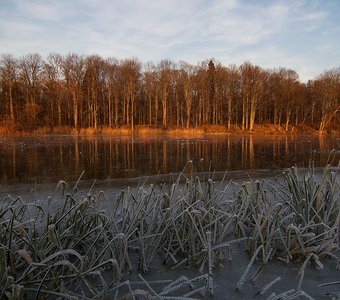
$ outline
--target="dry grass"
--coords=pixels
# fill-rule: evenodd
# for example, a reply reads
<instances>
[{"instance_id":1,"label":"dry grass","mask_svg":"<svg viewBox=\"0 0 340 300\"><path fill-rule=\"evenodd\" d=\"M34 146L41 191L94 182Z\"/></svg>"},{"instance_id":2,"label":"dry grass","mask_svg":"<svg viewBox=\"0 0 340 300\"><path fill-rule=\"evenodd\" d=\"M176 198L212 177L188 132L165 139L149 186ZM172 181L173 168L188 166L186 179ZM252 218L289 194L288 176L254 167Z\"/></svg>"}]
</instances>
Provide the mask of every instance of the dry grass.
<instances>
[{"instance_id":1,"label":"dry grass","mask_svg":"<svg viewBox=\"0 0 340 300\"><path fill-rule=\"evenodd\" d=\"M52 133L55 134L76 134L79 132L74 128L73 128L65 126L60 126L62 127L55 127L52 129Z\"/></svg>"},{"instance_id":2,"label":"dry grass","mask_svg":"<svg viewBox=\"0 0 340 300\"><path fill-rule=\"evenodd\" d=\"M10 128L6 126L7 127L3 126L0 126L0 135L8 135L14 132L14 129Z\"/></svg>"},{"instance_id":3,"label":"dry grass","mask_svg":"<svg viewBox=\"0 0 340 300\"><path fill-rule=\"evenodd\" d=\"M148 126L140 125L139 125L135 127L135 131L137 134L144 135L157 135L164 134L164 131L160 128Z\"/></svg>"},{"instance_id":4,"label":"dry grass","mask_svg":"<svg viewBox=\"0 0 340 300\"><path fill-rule=\"evenodd\" d=\"M284 134L288 133L283 126L276 125L270 124L255 124L254 126L254 130L251 132L254 134Z\"/></svg>"},{"instance_id":5,"label":"dry grass","mask_svg":"<svg viewBox=\"0 0 340 300\"><path fill-rule=\"evenodd\" d=\"M202 129L198 129L199 128L195 129L170 129L166 130L166 134L170 136L201 136L205 134L206 132Z\"/></svg>"},{"instance_id":6,"label":"dry grass","mask_svg":"<svg viewBox=\"0 0 340 300\"><path fill-rule=\"evenodd\" d=\"M290 127L287 132L284 127L271 124L255 124L254 130L250 131L246 130L242 131L239 127L232 125L229 131L225 125L206 125L195 128L170 128L164 129L147 125L136 125L132 131L130 126L111 127L105 126L101 126L97 128L92 127L84 128L76 128L68 126L53 127L40 127L30 130L20 129L20 130L7 124L0 126L0 135L18 134L23 135L34 134L38 135L43 134L74 134L72 135L83 134L92 135L97 134L120 135L130 135L134 134L146 136L147 135L161 135L165 134L171 136L191 137L200 136L207 134L241 134L264 135L272 135L279 134L277 135L294 134L320 134L317 130L305 125ZM339 130L331 130L326 133L335 135L339 133Z\"/></svg>"},{"instance_id":7,"label":"dry grass","mask_svg":"<svg viewBox=\"0 0 340 300\"><path fill-rule=\"evenodd\" d=\"M11 122L9 121L5 121L0 123L0 135L7 135L11 134L16 131L15 125Z\"/></svg>"}]
</instances>

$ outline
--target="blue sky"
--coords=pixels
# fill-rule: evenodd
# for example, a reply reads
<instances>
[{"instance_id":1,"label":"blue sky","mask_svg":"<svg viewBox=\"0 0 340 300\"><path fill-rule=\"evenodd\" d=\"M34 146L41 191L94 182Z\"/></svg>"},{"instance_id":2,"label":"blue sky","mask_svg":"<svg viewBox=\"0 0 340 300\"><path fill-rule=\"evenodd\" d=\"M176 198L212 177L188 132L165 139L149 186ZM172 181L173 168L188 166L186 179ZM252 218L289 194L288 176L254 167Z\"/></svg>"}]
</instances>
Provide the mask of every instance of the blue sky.
<instances>
[{"instance_id":1,"label":"blue sky","mask_svg":"<svg viewBox=\"0 0 340 300\"><path fill-rule=\"evenodd\" d=\"M137 57L143 62L152 61L156 63L165 58L171 59L177 62L181 60L194 64L207 59L213 58L225 65L232 64L240 65L246 60L265 68L283 67L295 69L303 82L312 79L327 69L340 66L340 0L284 0L280 1L240 0L76 0L0 0L0 53L9 53L17 57L36 51L45 57L52 52L64 54L71 52L82 54L98 54L104 57L113 57L120 58Z\"/></svg>"}]
</instances>

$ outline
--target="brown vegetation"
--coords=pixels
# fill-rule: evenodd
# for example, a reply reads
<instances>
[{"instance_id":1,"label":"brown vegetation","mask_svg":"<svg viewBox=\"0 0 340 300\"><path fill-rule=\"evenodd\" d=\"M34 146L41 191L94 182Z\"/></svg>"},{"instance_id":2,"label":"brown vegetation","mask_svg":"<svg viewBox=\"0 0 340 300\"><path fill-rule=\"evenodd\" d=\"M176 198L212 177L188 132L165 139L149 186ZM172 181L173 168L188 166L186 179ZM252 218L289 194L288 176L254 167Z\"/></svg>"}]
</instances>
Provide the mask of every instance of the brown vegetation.
<instances>
[{"instance_id":1,"label":"brown vegetation","mask_svg":"<svg viewBox=\"0 0 340 300\"><path fill-rule=\"evenodd\" d=\"M234 65L225 66L215 61L205 61L195 66L184 62L176 63L169 60L163 60L156 65L151 63L144 65L137 59L118 60L111 58L105 59L97 55L85 56L74 54L65 55L51 54L44 60L39 54L29 54L17 59L5 53L0 59L0 134L13 132L56 133L118 133L122 134L134 132L142 134L159 133L165 130L170 133L202 133L209 132L220 133L231 132L274 133L299 132L301 128L312 128L310 132L338 131L340 127L340 69L329 70L306 84L300 82L297 73L293 70L283 68L267 70L247 62L238 67Z\"/></svg>"},{"instance_id":2,"label":"brown vegetation","mask_svg":"<svg viewBox=\"0 0 340 300\"><path fill-rule=\"evenodd\" d=\"M106 126L96 128L92 127L82 128L77 128L65 126L50 128L52 127L38 127L34 129L26 130L19 130L14 127L0 126L0 135L35 135L52 134L61 135L66 134L75 135L79 134L86 135L100 134L111 135L119 135L121 136L134 134L135 135L150 135L181 136L181 137L188 136L219 135L227 135L234 134L238 135L249 134L258 136L275 135L292 135L299 134L318 135L321 133L316 129L306 125L292 126L288 131L282 126L270 124L255 124L252 131L246 130L242 130L240 127L232 125L229 131L227 126L217 125L203 126L195 128L169 128L165 129L143 125L137 125L132 131L130 127L125 126L114 128ZM340 135L340 129L333 129L328 131L325 133L332 135Z\"/></svg>"}]
</instances>

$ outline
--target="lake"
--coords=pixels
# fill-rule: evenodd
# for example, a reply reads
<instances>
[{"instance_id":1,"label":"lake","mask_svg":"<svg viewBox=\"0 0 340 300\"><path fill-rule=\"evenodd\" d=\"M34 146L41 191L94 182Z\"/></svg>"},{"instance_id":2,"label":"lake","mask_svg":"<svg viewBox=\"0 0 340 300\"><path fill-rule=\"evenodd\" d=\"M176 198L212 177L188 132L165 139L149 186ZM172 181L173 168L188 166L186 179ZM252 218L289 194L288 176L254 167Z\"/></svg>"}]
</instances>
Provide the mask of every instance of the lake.
<instances>
[{"instance_id":1,"label":"lake","mask_svg":"<svg viewBox=\"0 0 340 300\"><path fill-rule=\"evenodd\" d=\"M76 181L84 170L83 180L91 179L104 180L109 179L122 180L150 175L176 173L182 170L189 160L193 160L193 168L198 171L254 170L263 169L274 171L294 165L301 167L308 167L311 157L316 167L326 165L331 149L337 149L332 165L337 165L340 159L340 139L333 136L292 136L288 135L272 136L209 135L197 137L139 136L80 135L41 135L33 136L0 137L0 185L5 186L21 184L38 184L55 183L59 180L70 182Z\"/></svg>"}]
</instances>

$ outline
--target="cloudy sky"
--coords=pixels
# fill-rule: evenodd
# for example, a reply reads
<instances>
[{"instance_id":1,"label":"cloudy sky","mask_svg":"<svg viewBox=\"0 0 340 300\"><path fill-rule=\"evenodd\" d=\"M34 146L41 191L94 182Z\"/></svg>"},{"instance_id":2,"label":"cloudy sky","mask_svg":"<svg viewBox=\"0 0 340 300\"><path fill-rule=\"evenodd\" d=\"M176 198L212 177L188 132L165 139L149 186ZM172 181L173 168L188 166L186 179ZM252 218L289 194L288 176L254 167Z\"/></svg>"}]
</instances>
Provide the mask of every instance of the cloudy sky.
<instances>
[{"instance_id":1,"label":"cloudy sky","mask_svg":"<svg viewBox=\"0 0 340 300\"><path fill-rule=\"evenodd\" d=\"M165 58L171 59L177 62L181 60L194 64L207 59L213 58L225 65L242 63L248 61L266 68L282 67L291 68L297 71L302 81L312 79L325 70L340 66L340 0L334 0L157 0L0 0L0 53L10 53L17 57L33 52L37 52L44 56L52 52L63 54L74 52L81 54L98 54L104 57L113 57L120 58L137 57L143 62L152 61L156 63Z\"/></svg>"}]
</instances>

